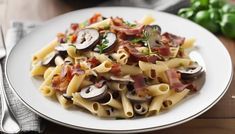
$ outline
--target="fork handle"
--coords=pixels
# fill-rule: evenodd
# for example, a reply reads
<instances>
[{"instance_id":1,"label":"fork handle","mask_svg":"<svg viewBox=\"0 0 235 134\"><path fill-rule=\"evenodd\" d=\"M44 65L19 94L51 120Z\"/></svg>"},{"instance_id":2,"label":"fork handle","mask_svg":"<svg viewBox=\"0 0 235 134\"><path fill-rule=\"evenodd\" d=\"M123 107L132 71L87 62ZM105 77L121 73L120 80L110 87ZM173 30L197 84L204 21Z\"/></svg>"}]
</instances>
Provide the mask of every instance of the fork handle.
<instances>
[{"instance_id":1,"label":"fork handle","mask_svg":"<svg viewBox=\"0 0 235 134\"><path fill-rule=\"evenodd\" d=\"M17 133L21 130L20 126L15 117L13 113L12 112L11 108L9 106L9 102L8 102L6 93L3 83L3 76L2 67L0 63L0 83L1 99L2 108L1 111L2 109L1 122L1 130L6 133Z\"/></svg>"}]
</instances>

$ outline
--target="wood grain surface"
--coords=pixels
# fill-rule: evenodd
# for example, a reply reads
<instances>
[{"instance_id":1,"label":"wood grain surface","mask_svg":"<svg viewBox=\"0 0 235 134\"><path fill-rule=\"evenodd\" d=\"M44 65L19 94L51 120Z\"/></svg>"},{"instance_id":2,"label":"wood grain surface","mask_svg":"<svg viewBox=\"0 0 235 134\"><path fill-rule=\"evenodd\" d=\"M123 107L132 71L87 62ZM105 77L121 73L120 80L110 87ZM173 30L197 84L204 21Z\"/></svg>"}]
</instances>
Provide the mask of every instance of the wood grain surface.
<instances>
[{"instance_id":1,"label":"wood grain surface","mask_svg":"<svg viewBox=\"0 0 235 134\"><path fill-rule=\"evenodd\" d=\"M87 0L85 1L79 0L21 0L0 0L0 23L2 23L4 27L5 31L9 28L10 21L15 20L41 21L47 20L61 14L71 11L87 7L95 6L97 2L101 1L103 0ZM149 132L145 134L153 134L157 133L164 134L199 134L211 134L209 133L218 134L235 134L235 81L234 78L228 90L221 100L218 103L205 113L199 117L181 125L159 131ZM88 132L81 131L61 126L45 120L44 122L47 126L44 134L61 134L65 133L72 134L87 134ZM235 40L229 39L225 37L221 36L217 36L223 43L231 55L233 66L235 62Z\"/></svg>"}]
</instances>

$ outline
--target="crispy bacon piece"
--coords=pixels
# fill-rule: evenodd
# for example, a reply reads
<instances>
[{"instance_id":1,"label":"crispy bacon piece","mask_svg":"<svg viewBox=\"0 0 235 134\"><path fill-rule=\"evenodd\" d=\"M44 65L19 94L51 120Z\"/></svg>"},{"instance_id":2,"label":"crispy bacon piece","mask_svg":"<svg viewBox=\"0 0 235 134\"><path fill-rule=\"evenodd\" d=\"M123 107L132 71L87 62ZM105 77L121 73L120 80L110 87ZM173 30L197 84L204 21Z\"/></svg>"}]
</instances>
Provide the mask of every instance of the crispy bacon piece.
<instances>
[{"instance_id":1,"label":"crispy bacon piece","mask_svg":"<svg viewBox=\"0 0 235 134\"><path fill-rule=\"evenodd\" d=\"M112 18L111 29L112 30L122 33L124 33L126 35L134 35L136 36L141 35L142 31L143 31L144 25L138 24L137 26L133 27L131 27L125 24L122 18L116 17L117 18Z\"/></svg>"},{"instance_id":2,"label":"crispy bacon piece","mask_svg":"<svg viewBox=\"0 0 235 134\"><path fill-rule=\"evenodd\" d=\"M124 24L124 20L122 18L118 17L114 18L112 18L112 23L117 26L123 26L123 27L127 25Z\"/></svg>"},{"instance_id":3,"label":"crispy bacon piece","mask_svg":"<svg viewBox=\"0 0 235 134\"><path fill-rule=\"evenodd\" d=\"M105 80L101 80L97 82L96 81L95 85L97 88L101 88L106 82Z\"/></svg>"},{"instance_id":4,"label":"crispy bacon piece","mask_svg":"<svg viewBox=\"0 0 235 134\"><path fill-rule=\"evenodd\" d=\"M115 63L114 64L113 63L110 71L112 74L118 76L116 75L120 75L121 71L121 66L119 64Z\"/></svg>"},{"instance_id":5,"label":"crispy bacon piece","mask_svg":"<svg viewBox=\"0 0 235 134\"><path fill-rule=\"evenodd\" d=\"M158 51L161 56L170 56L171 52L170 54L170 48L167 46L163 46L159 48L158 47Z\"/></svg>"},{"instance_id":6,"label":"crispy bacon piece","mask_svg":"<svg viewBox=\"0 0 235 134\"><path fill-rule=\"evenodd\" d=\"M161 60L161 57L160 57L156 55L146 55L140 52L135 48L127 44L126 43L123 47L130 55L130 59L134 61L134 62L138 62L140 60L146 62L156 63L157 60Z\"/></svg>"},{"instance_id":7,"label":"crispy bacon piece","mask_svg":"<svg viewBox=\"0 0 235 134\"><path fill-rule=\"evenodd\" d=\"M92 69L93 68L99 65L100 64L101 64L99 60L98 61L95 57L91 57L93 58L89 58L87 61L91 64Z\"/></svg>"},{"instance_id":8,"label":"crispy bacon piece","mask_svg":"<svg viewBox=\"0 0 235 134\"><path fill-rule=\"evenodd\" d=\"M131 77L134 81L134 89L137 95L141 96L145 96L149 94L148 93L146 87L145 89L146 85L144 78L142 74L138 74L136 75L131 75Z\"/></svg>"},{"instance_id":9,"label":"crispy bacon piece","mask_svg":"<svg viewBox=\"0 0 235 134\"><path fill-rule=\"evenodd\" d=\"M54 77L53 75L52 81L52 85L53 89L64 92L64 90L65 92L69 83L69 80L67 78L63 78L59 75L55 75Z\"/></svg>"},{"instance_id":10,"label":"crispy bacon piece","mask_svg":"<svg viewBox=\"0 0 235 134\"><path fill-rule=\"evenodd\" d=\"M131 28L127 28L119 26L111 25L112 26L110 27L116 31L123 33L127 35L136 35L137 36L141 34L143 29L143 25L139 25L139 26Z\"/></svg>"},{"instance_id":11,"label":"crispy bacon piece","mask_svg":"<svg viewBox=\"0 0 235 134\"><path fill-rule=\"evenodd\" d=\"M71 35L70 41L71 43L75 43L77 39L77 35L73 34L74 35Z\"/></svg>"},{"instance_id":12,"label":"crispy bacon piece","mask_svg":"<svg viewBox=\"0 0 235 134\"><path fill-rule=\"evenodd\" d=\"M162 35L162 40L161 40L163 44L173 47L177 47L183 44L183 43L185 39L185 38L178 36L175 35L167 32L163 34Z\"/></svg>"},{"instance_id":13,"label":"crispy bacon piece","mask_svg":"<svg viewBox=\"0 0 235 134\"><path fill-rule=\"evenodd\" d=\"M81 68L80 64L78 64L74 66L72 73L72 75L76 75L74 74L80 75L85 73L85 71L81 69Z\"/></svg>"},{"instance_id":14,"label":"crispy bacon piece","mask_svg":"<svg viewBox=\"0 0 235 134\"><path fill-rule=\"evenodd\" d=\"M99 13L97 13L93 15L88 21L89 24L92 24L97 22L101 20L102 19L102 15Z\"/></svg>"},{"instance_id":15,"label":"crispy bacon piece","mask_svg":"<svg viewBox=\"0 0 235 134\"><path fill-rule=\"evenodd\" d=\"M69 65L64 65L62 69L62 71L60 75L61 78L65 78L69 80L69 82L72 78L72 76L73 66Z\"/></svg>"},{"instance_id":16,"label":"crispy bacon piece","mask_svg":"<svg viewBox=\"0 0 235 134\"><path fill-rule=\"evenodd\" d=\"M71 29L75 31L79 28L79 24L77 23L72 23L70 27Z\"/></svg>"},{"instance_id":17,"label":"crispy bacon piece","mask_svg":"<svg viewBox=\"0 0 235 134\"><path fill-rule=\"evenodd\" d=\"M187 84L183 84L180 80L180 73L179 75L175 69L170 69L166 71L166 74L171 88L175 90L180 92L180 91L184 90L187 86L190 86Z\"/></svg>"}]
</instances>

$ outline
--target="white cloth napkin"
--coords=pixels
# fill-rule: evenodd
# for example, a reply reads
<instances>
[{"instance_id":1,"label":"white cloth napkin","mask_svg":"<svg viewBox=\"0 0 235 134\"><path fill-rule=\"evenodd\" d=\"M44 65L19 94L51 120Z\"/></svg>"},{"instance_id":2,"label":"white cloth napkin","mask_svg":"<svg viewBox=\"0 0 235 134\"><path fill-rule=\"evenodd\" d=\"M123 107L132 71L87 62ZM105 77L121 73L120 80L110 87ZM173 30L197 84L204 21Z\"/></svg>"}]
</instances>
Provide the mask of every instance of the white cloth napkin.
<instances>
[{"instance_id":1,"label":"white cloth napkin","mask_svg":"<svg viewBox=\"0 0 235 134\"><path fill-rule=\"evenodd\" d=\"M21 126L22 130L22 132L32 132L32 131L40 133L43 131L44 127L41 122L42 119L37 115L29 110L26 106L23 105L20 101L10 89L6 81L6 79L4 76L4 83L7 93L8 99L9 97L10 106L15 114L17 119L19 122ZM153 9L156 10L163 10L168 12L175 13L181 7L188 5L189 1L190 0L134 0L110 0L106 2L99 5L100 6L134 6ZM15 44L37 26L39 24L34 22L15 21L11 24L10 28L7 32L7 34L5 39L7 50L7 54ZM1 104L0 107L1 109Z\"/></svg>"},{"instance_id":2,"label":"white cloth napkin","mask_svg":"<svg viewBox=\"0 0 235 134\"><path fill-rule=\"evenodd\" d=\"M18 99L10 88L6 80L5 75L4 77L4 84L7 94L11 109L12 109L22 129L22 132L38 132L38 133L42 132L43 128L43 127L41 124L41 118L39 118L39 116L29 110L26 106L22 104L20 100ZM7 32L6 36L5 41L7 52L7 54L16 43L27 34L36 26L35 23L17 22L13 22L11 25L10 29ZM1 108L1 104L0 106ZM1 116L1 112L0 114Z\"/></svg>"}]
</instances>

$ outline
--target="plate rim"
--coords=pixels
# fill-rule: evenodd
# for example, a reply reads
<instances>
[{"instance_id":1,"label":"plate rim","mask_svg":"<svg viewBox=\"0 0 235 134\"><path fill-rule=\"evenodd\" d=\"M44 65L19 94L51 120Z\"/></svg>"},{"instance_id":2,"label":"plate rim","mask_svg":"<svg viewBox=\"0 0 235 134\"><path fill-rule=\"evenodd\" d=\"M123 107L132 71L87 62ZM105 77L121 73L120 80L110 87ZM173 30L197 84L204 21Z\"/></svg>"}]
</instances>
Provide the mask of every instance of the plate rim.
<instances>
[{"instance_id":1,"label":"plate rim","mask_svg":"<svg viewBox=\"0 0 235 134\"><path fill-rule=\"evenodd\" d=\"M201 110L201 111L187 118L182 119L175 122L170 123L160 126L144 128L140 129L122 130L111 130L97 129L79 126L74 125L62 122L47 116L39 111L38 111L25 102L20 96L17 92L15 88L13 88L13 86L8 76L8 70L7 66L9 61L9 59L8 59L12 53L12 51L9 52L6 58L6 61L4 65L5 69L4 73L6 77L6 79L11 91L13 91L13 92L22 103L33 112L43 118L53 122L54 123L68 127L85 131L95 132L110 133L110 132L115 133L129 133L144 132L158 130L171 127L174 126L184 123L199 116L208 110L218 102L224 95L227 91L232 81L233 77L234 74L232 61L231 56L225 46L223 46L225 49L229 57L229 62L231 66L231 72L229 80L225 88L221 94L209 105L205 108ZM162 14L166 14L172 16L177 17L184 20L194 24L196 24L188 20L166 12L152 10L152 9L141 8L135 7L124 7L116 6L114 7L98 7L86 8L73 11L54 17L44 22L39 26L32 31L33 32L37 32L37 29L40 29L40 27L45 25L58 18L69 15L82 10L88 10L104 8L109 9L119 8L128 9L133 9L151 11L158 12ZM210 32L208 33L215 37L216 37L217 41L218 41L223 44L215 35ZM22 41L22 38L17 44L13 46L11 50L15 48L18 43ZM202 27L204 30L208 31L208 30Z\"/></svg>"}]
</instances>

